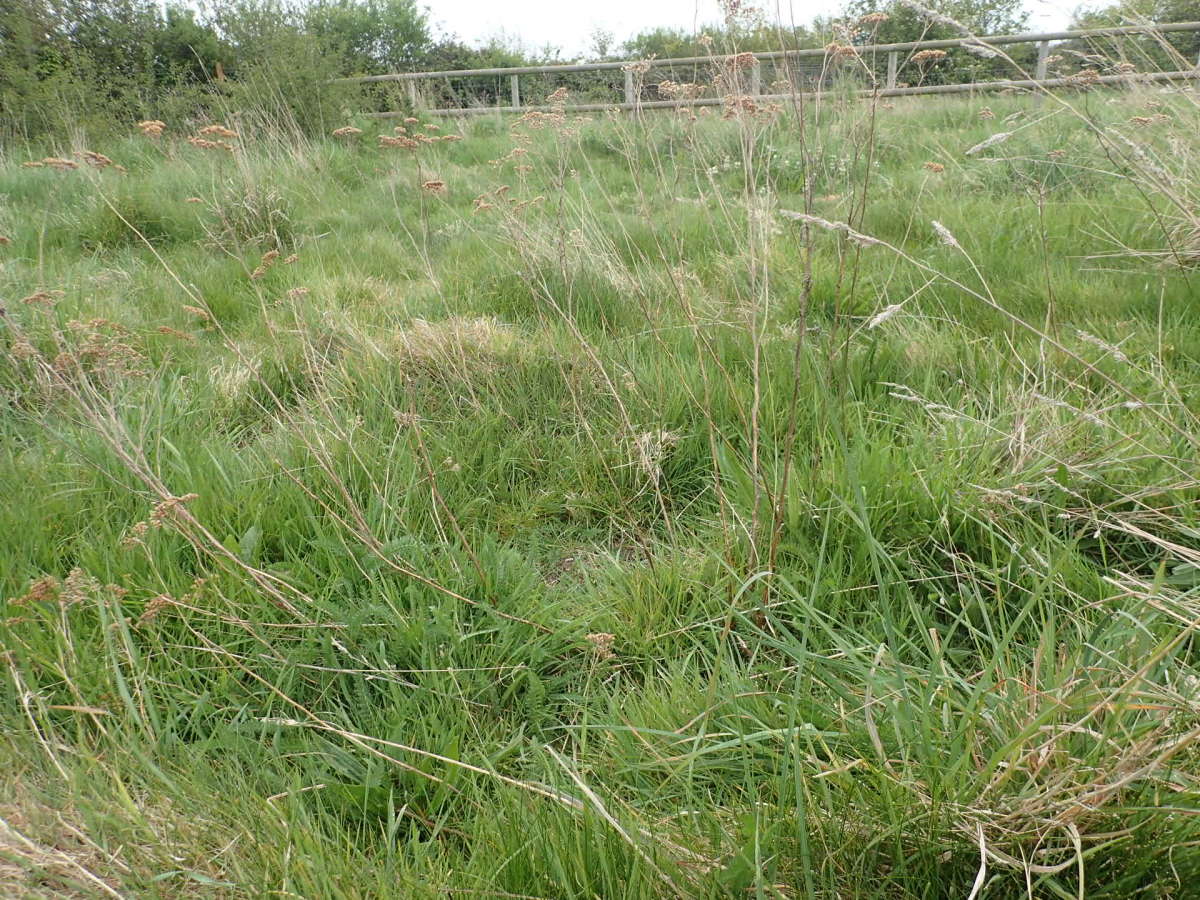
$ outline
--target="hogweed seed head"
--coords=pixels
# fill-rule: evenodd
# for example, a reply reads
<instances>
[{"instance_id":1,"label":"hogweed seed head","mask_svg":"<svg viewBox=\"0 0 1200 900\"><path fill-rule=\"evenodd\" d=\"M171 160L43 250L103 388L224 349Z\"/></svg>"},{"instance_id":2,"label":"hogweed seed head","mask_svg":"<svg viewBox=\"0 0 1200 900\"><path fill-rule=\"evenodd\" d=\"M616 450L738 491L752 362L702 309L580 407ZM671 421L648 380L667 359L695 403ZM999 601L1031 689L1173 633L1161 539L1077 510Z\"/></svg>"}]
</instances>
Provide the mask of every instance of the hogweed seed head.
<instances>
[{"instance_id":1,"label":"hogweed seed head","mask_svg":"<svg viewBox=\"0 0 1200 900\"><path fill-rule=\"evenodd\" d=\"M584 636L592 648L592 652L598 660L608 660L614 658L615 654L612 649L615 639L615 635L611 633L591 633Z\"/></svg>"},{"instance_id":2,"label":"hogweed seed head","mask_svg":"<svg viewBox=\"0 0 1200 900\"><path fill-rule=\"evenodd\" d=\"M205 137L212 136L228 139L233 139L240 136L237 132L220 124L213 124L200 129L198 134Z\"/></svg>"},{"instance_id":3,"label":"hogweed seed head","mask_svg":"<svg viewBox=\"0 0 1200 900\"><path fill-rule=\"evenodd\" d=\"M920 66L931 64L944 60L948 55L945 50L935 49L926 49L913 54L911 61Z\"/></svg>"}]
</instances>

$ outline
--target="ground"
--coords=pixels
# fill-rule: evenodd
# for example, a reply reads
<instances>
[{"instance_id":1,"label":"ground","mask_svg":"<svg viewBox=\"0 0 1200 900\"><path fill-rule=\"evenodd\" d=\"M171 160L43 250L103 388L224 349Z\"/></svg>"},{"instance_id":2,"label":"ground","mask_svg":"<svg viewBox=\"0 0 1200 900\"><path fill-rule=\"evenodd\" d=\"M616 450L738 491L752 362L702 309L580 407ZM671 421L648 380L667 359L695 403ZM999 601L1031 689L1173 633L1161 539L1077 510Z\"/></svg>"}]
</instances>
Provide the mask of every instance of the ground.
<instances>
[{"instance_id":1,"label":"ground","mask_svg":"<svg viewBox=\"0 0 1200 900\"><path fill-rule=\"evenodd\" d=\"M1197 822L1197 479L1198 244L1193 163L1200 117L1193 93L1160 87L887 102L841 94L810 105L645 116L551 114L463 121L355 122L364 132L307 138L246 114L221 123L233 136L179 121L93 146L5 146L0 161L0 496L0 643L6 684L0 695L0 887L16 896L772 897L1181 896L1200 874Z\"/></svg>"}]
</instances>

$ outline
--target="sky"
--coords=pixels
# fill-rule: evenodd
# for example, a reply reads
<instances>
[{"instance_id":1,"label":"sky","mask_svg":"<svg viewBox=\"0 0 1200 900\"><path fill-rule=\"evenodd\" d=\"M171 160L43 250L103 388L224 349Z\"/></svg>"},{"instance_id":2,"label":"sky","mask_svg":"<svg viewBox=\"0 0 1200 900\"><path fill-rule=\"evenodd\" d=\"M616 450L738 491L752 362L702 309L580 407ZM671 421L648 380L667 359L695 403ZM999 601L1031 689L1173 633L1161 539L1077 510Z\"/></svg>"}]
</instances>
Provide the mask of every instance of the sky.
<instances>
[{"instance_id":1,"label":"sky","mask_svg":"<svg viewBox=\"0 0 1200 900\"><path fill-rule=\"evenodd\" d=\"M612 33L618 43L643 30L660 26L689 29L719 21L717 0L426 0L433 25L474 45L496 37L520 44L526 50L536 50L550 43L568 56L584 53L591 47L590 37L598 28ZM753 4L764 11L768 18L805 23L818 16L836 14L844 4L839 0L758 0ZM1033 30L1063 29L1080 0L1026 0Z\"/></svg>"}]
</instances>

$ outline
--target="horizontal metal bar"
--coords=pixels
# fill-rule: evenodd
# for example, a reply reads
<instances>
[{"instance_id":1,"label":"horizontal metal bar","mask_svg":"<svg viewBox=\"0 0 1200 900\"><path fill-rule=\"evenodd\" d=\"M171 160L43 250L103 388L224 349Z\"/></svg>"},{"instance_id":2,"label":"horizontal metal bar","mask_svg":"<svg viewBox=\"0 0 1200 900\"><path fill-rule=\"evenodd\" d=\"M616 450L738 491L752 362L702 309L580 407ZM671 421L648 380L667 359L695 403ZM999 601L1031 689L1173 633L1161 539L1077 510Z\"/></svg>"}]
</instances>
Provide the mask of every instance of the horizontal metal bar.
<instances>
[{"instance_id":1,"label":"horizontal metal bar","mask_svg":"<svg viewBox=\"0 0 1200 900\"><path fill-rule=\"evenodd\" d=\"M569 105L565 107L537 106L488 106L426 110L424 115L463 116L511 113L564 111L569 112L596 112L600 111L718 106L725 104L724 98L713 97L688 100L651 101L628 103L600 103ZM1062 77L1042 80L1030 79L912 87L875 90L865 89L857 91L858 95L888 97L916 95L967 93L1012 89L1052 88L1080 84L1079 78ZM1099 76L1086 84L1131 84L1186 80L1200 80L1200 67L1192 70L1161 73L1139 73ZM798 97L814 98L834 92L805 92L794 94L773 94L756 96L755 101L780 101ZM408 112L365 113L366 118L388 119L407 116Z\"/></svg>"},{"instance_id":2,"label":"horizontal metal bar","mask_svg":"<svg viewBox=\"0 0 1200 900\"><path fill-rule=\"evenodd\" d=\"M854 49L860 56L897 51L953 48L968 45L1001 45L1086 38L1194 31L1200 31L1200 22L1156 24L1052 32L970 37L861 46ZM659 67L719 62L733 59L733 54L690 57L591 63L399 73L336 79L334 83L366 83L485 76L548 74L616 70L631 66ZM787 58L814 58L827 56L826 48L761 52L752 54L760 61Z\"/></svg>"}]
</instances>

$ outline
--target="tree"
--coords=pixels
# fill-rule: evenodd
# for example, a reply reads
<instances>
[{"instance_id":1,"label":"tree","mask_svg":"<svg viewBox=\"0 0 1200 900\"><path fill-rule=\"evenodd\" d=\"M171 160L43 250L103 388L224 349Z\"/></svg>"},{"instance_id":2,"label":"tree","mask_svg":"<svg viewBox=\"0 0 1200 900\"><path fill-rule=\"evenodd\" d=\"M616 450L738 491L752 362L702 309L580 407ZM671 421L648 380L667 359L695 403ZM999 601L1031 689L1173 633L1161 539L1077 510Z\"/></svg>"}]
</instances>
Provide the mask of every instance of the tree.
<instances>
[{"instance_id":1,"label":"tree","mask_svg":"<svg viewBox=\"0 0 1200 900\"><path fill-rule=\"evenodd\" d=\"M160 85L193 82L203 82L214 76L218 64L227 69L232 68L233 52L222 43L211 25L197 21L195 11L181 6L167 6L164 17L151 38L154 56L155 80Z\"/></svg>"},{"instance_id":2,"label":"tree","mask_svg":"<svg viewBox=\"0 0 1200 900\"><path fill-rule=\"evenodd\" d=\"M1195 65L1200 51L1200 32L1176 32L1154 37L1119 38L1078 42L1071 49L1113 59L1127 59L1139 67L1166 70L1186 69ZM1200 21L1200 0L1122 0L1114 5L1077 12L1072 21L1072 28L1097 28L1132 24Z\"/></svg>"},{"instance_id":3,"label":"tree","mask_svg":"<svg viewBox=\"0 0 1200 900\"><path fill-rule=\"evenodd\" d=\"M1027 28L1029 14L1025 11L1022 0L929 0L924 5L943 19L936 19L926 16L909 6L884 0L850 0L844 11L842 26L852 37L855 44L881 44L950 39L964 36L1019 33ZM961 49L952 49L942 60L921 69L905 66L901 68L900 81L920 80L923 84L954 83L1009 78L1022 74L1001 57L984 58ZM1034 50L1031 45L1013 45L1004 50L1023 72L1032 67ZM863 17L885 14L885 19L873 22Z\"/></svg>"},{"instance_id":4,"label":"tree","mask_svg":"<svg viewBox=\"0 0 1200 900\"><path fill-rule=\"evenodd\" d=\"M303 19L306 30L313 34L326 50L339 58L341 68L347 73L377 74L410 70L432 46L426 15L416 6L415 0L317 0L305 10Z\"/></svg>"},{"instance_id":5,"label":"tree","mask_svg":"<svg viewBox=\"0 0 1200 900\"><path fill-rule=\"evenodd\" d=\"M888 15L887 19L864 30L873 33L872 43L892 43L952 38L962 36L962 31L946 23L933 21L923 16L912 7L884 0L851 0L844 9L844 21L852 25L868 15L882 13ZM1024 0L929 0L925 5L934 12L962 25L965 30L974 35L1007 34L1020 32L1027 27L1029 14L1024 8Z\"/></svg>"}]
</instances>

